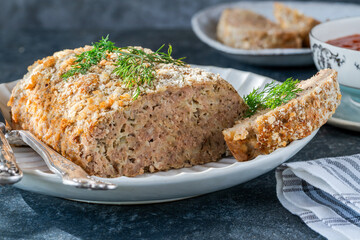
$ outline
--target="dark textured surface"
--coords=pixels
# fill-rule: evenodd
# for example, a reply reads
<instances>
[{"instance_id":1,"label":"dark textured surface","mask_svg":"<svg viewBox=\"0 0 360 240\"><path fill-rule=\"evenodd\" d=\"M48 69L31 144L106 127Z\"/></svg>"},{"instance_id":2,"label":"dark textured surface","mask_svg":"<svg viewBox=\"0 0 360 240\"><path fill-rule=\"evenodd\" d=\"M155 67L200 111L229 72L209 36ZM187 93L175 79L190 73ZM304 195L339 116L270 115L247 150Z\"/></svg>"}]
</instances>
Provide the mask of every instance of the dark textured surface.
<instances>
[{"instance_id":1,"label":"dark textured surface","mask_svg":"<svg viewBox=\"0 0 360 240\"><path fill-rule=\"evenodd\" d=\"M250 182L225 190L191 199L170 203L139 206L105 206L81 203L30 193L10 187L0 188L0 239L324 239L281 206L276 196L274 170ZM30 28L17 29L7 27L0 30L0 82L6 82L21 78L26 71L26 67L36 59L44 57L64 48L72 48L89 43L108 33L118 45L140 45L155 49L164 42L173 44L175 57L187 56L187 62L191 63L234 68L257 73L281 80L291 76L304 80L316 72L315 67L284 68L268 68L245 65L231 60L206 46L197 39L190 29L178 30L158 30L140 29L123 31L115 27L106 30L86 29L88 30L54 29ZM360 153L360 135L356 133L325 125L311 142L289 161L308 160L318 158ZM42 1L14 1L20 7ZM0 14L1 25L5 23L4 15ZM197 4L196 6L205 5L204 0ZM30 15L31 8L23 11ZM12 19L27 20L17 16ZM165 1L155 1L155 5L160 3ZM130 4L129 0L121 4ZM47 5L54 5L53 1Z\"/></svg>"},{"instance_id":2,"label":"dark textured surface","mask_svg":"<svg viewBox=\"0 0 360 240\"><path fill-rule=\"evenodd\" d=\"M190 19L192 15L203 8L221 3L234 2L238 0L167 0L74 0L0 0L0 27L4 29L12 29L16 28L27 29L33 29L37 28L46 29L78 30L79 28L92 29L114 29L123 30L144 28L190 28ZM360 2L359 0L317 0L320 2L340 2L347 3ZM312 0L304 0L308 2Z\"/></svg>"}]
</instances>

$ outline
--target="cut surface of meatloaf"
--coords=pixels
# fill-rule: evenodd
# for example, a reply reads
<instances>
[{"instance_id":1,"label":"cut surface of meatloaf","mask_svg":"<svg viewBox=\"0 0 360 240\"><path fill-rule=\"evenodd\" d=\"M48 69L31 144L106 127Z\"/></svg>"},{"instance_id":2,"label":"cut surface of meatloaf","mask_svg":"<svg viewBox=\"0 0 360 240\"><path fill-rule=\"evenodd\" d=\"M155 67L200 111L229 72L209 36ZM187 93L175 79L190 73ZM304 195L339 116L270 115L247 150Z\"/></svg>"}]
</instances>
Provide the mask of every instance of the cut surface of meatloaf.
<instances>
[{"instance_id":1,"label":"cut surface of meatloaf","mask_svg":"<svg viewBox=\"0 0 360 240\"><path fill-rule=\"evenodd\" d=\"M245 103L232 86L218 75L196 68L166 64L154 64L156 72L152 87L142 88L140 96L134 101L131 97L134 89L130 89L113 73L116 57L114 53L109 53L107 58L89 69L86 74L78 74L64 80L61 76L74 65L75 55L91 49L91 46L76 49L60 51L51 56L38 61L28 68L28 72L13 90L9 103L11 107L13 124L19 129L29 130L40 139L62 155L84 168L89 174L104 177L133 176L145 173L192 166L218 160L226 150L226 145L222 135L222 130L233 125L246 109ZM150 52L149 48L144 50Z\"/></svg>"},{"instance_id":2,"label":"cut surface of meatloaf","mask_svg":"<svg viewBox=\"0 0 360 240\"><path fill-rule=\"evenodd\" d=\"M301 40L297 32L282 29L279 25L272 22L263 16L248 10L236 8L231 9L226 9L223 11L217 26L217 38L226 45L236 48L247 49L256 49L279 48L301 48Z\"/></svg>"},{"instance_id":3,"label":"cut surface of meatloaf","mask_svg":"<svg viewBox=\"0 0 360 240\"><path fill-rule=\"evenodd\" d=\"M336 70L326 69L320 71L314 76L308 80L300 82L297 86L304 90L299 93L297 97L291 100L287 103L272 110L263 110L249 118L238 121L236 125L223 131L225 139L230 150L238 161L246 161L252 159L261 154L268 154L281 147L285 147L292 141L303 138L311 134L315 130L322 126L332 115L340 103L341 96L337 79L337 74Z\"/></svg>"},{"instance_id":4,"label":"cut surface of meatloaf","mask_svg":"<svg viewBox=\"0 0 360 240\"><path fill-rule=\"evenodd\" d=\"M310 47L309 34L312 28L320 23L319 21L311 17L306 16L302 13L295 9L292 9L277 1L274 5L274 14L277 21L283 29L290 30L294 30L292 31L298 32L302 40L302 47Z\"/></svg>"}]
</instances>

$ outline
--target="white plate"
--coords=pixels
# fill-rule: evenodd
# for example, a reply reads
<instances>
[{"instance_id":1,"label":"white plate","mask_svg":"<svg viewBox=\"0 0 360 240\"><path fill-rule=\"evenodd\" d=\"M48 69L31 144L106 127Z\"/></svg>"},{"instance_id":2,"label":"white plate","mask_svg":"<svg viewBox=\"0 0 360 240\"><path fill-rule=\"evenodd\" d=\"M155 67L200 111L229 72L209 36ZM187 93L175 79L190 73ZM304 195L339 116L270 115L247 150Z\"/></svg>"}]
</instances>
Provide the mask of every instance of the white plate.
<instances>
[{"instance_id":1,"label":"white plate","mask_svg":"<svg viewBox=\"0 0 360 240\"><path fill-rule=\"evenodd\" d=\"M360 132L360 89L346 87L340 84L341 94L342 94L341 103L337 109L334 115L329 119L328 123L335 126L354 131Z\"/></svg>"},{"instance_id":2,"label":"white plate","mask_svg":"<svg viewBox=\"0 0 360 240\"><path fill-rule=\"evenodd\" d=\"M306 138L292 142L289 146L279 149L268 155L259 156L254 160L246 162L238 162L232 157L220 159L220 161L196 166L189 168L185 168L150 174L146 174L131 178L127 177L122 177L106 180L114 183L118 185L117 190L103 191L94 191L79 189L69 186L63 185L58 177L50 172L41 158L35 152L28 148L14 148L15 155L18 162L24 173L24 179L14 186L22 189L42 194L80 201L107 204L138 204L162 202L170 201L187 198L220 190L251 180L273 169L290 158L306 145L315 135L316 131ZM241 96L248 93L255 87L262 87L267 83L271 81L271 79L248 72L230 69L200 66L203 68L214 73L218 73L235 87ZM14 82L0 85L0 107L4 107L10 96L10 91L14 85Z\"/></svg>"},{"instance_id":3,"label":"white plate","mask_svg":"<svg viewBox=\"0 0 360 240\"><path fill-rule=\"evenodd\" d=\"M217 50L230 57L243 62L252 64L272 66L300 66L313 64L310 48L296 49L274 49L252 50L244 50L227 46L219 42L216 37L216 27L221 14L224 9L237 7L251 10L263 15L272 20L274 20L273 11L273 1L259 2L245 2L240 2L218 5L207 8L195 14L192 18L192 26L193 30L200 40ZM360 5L356 4L333 3L315 2L282 2L287 6L295 8L307 15L315 18L321 21L325 21L331 19L335 19L354 16L359 16L360 10Z\"/></svg>"}]
</instances>

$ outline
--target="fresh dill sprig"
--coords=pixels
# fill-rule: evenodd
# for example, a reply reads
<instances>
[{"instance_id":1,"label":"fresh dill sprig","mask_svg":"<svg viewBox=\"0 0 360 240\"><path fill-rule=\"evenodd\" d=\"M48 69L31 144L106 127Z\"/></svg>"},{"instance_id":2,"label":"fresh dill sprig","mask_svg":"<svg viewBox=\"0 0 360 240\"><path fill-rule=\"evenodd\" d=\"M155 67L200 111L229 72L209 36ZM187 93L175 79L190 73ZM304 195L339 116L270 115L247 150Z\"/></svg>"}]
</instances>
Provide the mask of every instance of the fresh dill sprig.
<instances>
[{"instance_id":1,"label":"fresh dill sprig","mask_svg":"<svg viewBox=\"0 0 360 240\"><path fill-rule=\"evenodd\" d=\"M136 85L136 89L133 95L133 99L136 99L140 93L140 86L145 83L149 86L152 86L152 81L155 76L155 63L163 63L167 64L169 63L177 65L184 65L183 58L178 59L174 59L171 57L172 51L172 47L173 46L169 45L167 53L161 52L162 48L166 45L162 45L156 52L148 53L141 49L130 47L120 48L117 52L120 54L115 65L117 66L114 73L120 77L127 87L131 88Z\"/></svg>"},{"instance_id":2,"label":"fresh dill sprig","mask_svg":"<svg viewBox=\"0 0 360 240\"><path fill-rule=\"evenodd\" d=\"M155 68L155 63L173 64L182 66L186 64L182 60L185 58L173 59L171 55L172 53L172 47L170 43L167 52L161 52L165 45L162 45L156 52L146 53L143 49L132 47L127 47L119 48L115 46L113 42L109 41L109 36L102 38L99 42L93 43L93 48L78 55L74 65L67 72L62 75L62 79L67 79L76 74L84 74L93 66L98 64L101 60L106 59L108 53L116 53L118 57L115 64L116 67L113 72L120 77L120 80L124 82L129 89L136 87L132 98L136 99L139 95L141 91L140 86L144 85L151 86L156 73Z\"/></svg>"},{"instance_id":3,"label":"fresh dill sprig","mask_svg":"<svg viewBox=\"0 0 360 240\"><path fill-rule=\"evenodd\" d=\"M273 109L287 102L296 97L297 93L301 92L303 90L297 86L300 80L293 80L292 78L288 78L286 81L281 84L278 84L274 81L265 85L264 89L260 90L259 88L255 89L249 94L243 97L245 102L249 107L244 117L249 117L256 113L257 110L264 109L269 109L267 108Z\"/></svg>"},{"instance_id":4,"label":"fresh dill sprig","mask_svg":"<svg viewBox=\"0 0 360 240\"><path fill-rule=\"evenodd\" d=\"M93 47L90 51L86 51L76 56L77 58L75 61L76 64L72 66L70 70L63 74L61 78L66 79L74 75L79 73L84 74L93 66L98 64L99 62L107 57L107 53L112 52L118 48L116 47L115 47L113 42L109 41L108 42L109 35L108 35L104 38L103 36L102 38L99 42L93 43Z\"/></svg>"}]
</instances>

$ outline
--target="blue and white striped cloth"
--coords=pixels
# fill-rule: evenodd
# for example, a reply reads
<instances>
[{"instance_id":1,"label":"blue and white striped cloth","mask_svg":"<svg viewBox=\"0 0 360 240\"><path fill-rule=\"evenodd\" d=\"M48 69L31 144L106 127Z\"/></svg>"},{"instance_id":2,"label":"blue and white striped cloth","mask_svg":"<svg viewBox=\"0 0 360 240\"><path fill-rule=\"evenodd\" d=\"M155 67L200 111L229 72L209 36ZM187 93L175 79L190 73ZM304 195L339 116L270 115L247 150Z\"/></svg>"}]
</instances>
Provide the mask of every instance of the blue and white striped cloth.
<instances>
[{"instance_id":1,"label":"blue and white striped cloth","mask_svg":"<svg viewBox=\"0 0 360 240\"><path fill-rule=\"evenodd\" d=\"M333 158L327 158L304 162L296 162L284 164L278 167L276 171L277 187L277 195L282 205L292 213L299 216L310 228L329 239L360 239L360 154L350 156Z\"/></svg>"}]
</instances>

